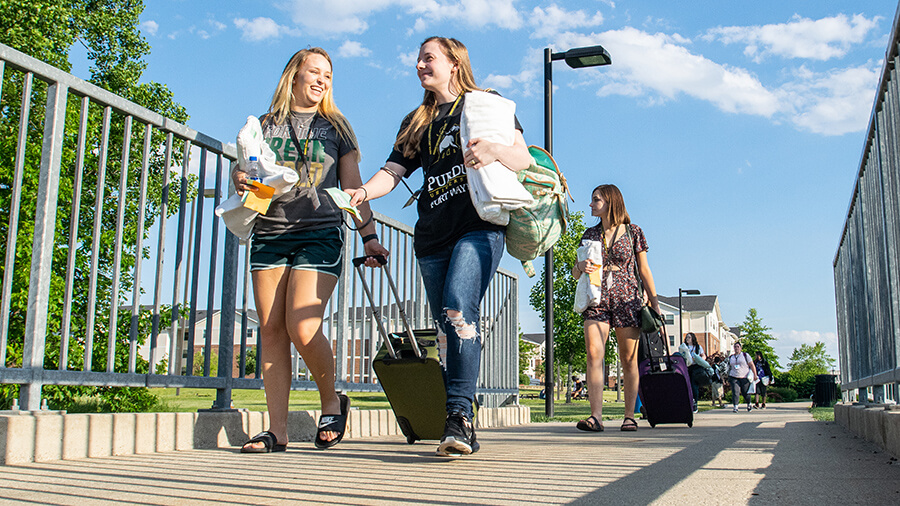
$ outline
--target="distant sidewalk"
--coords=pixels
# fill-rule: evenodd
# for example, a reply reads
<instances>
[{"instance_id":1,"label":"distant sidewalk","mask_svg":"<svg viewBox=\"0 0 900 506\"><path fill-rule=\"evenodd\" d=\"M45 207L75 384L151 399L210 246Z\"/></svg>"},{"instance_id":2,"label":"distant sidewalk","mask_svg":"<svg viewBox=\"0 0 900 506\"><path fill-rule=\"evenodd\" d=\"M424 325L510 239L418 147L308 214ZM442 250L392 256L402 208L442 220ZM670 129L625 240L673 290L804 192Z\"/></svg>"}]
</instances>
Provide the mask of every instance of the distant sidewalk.
<instances>
[{"instance_id":1,"label":"distant sidewalk","mask_svg":"<svg viewBox=\"0 0 900 506\"><path fill-rule=\"evenodd\" d=\"M728 408L698 413L692 429L684 425L660 425L652 429L642 420L638 433L619 432L617 420L607 420L605 433L578 432L572 423L540 423L478 431L481 451L465 458L450 460L434 457L435 441L408 445L402 435L348 439L333 449L319 452L308 442L292 443L284 454L241 455L236 448L185 451L4 466L0 475L0 504L41 503L64 504L388 504L479 504L525 506L541 504L685 504L694 505L775 504L825 505L836 504L896 504L900 493L900 465L876 446L848 432L835 423L817 422L808 413L806 403L770 405L770 409L733 413Z\"/></svg>"}]
</instances>

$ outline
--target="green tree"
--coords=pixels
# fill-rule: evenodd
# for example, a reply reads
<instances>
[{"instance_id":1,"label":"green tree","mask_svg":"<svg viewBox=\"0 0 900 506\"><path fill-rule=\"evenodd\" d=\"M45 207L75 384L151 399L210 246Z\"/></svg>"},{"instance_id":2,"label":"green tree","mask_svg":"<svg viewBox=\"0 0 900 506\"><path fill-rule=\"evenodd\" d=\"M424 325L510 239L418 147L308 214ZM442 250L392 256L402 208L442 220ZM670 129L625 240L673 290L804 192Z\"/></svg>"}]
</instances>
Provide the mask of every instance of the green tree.
<instances>
[{"instance_id":1,"label":"green tree","mask_svg":"<svg viewBox=\"0 0 900 506\"><path fill-rule=\"evenodd\" d=\"M553 306L554 358L557 372L563 365L571 366L573 370L582 371L586 370L586 353L584 340L583 319L581 315L573 311L575 290L578 282L572 277L572 269L577 260L577 249L581 243L581 239L586 227L583 221L583 212L571 213L567 230L553 248ZM546 315L544 273L547 266L543 267L538 282L532 287L529 298L530 306L541 315L541 320L546 321ZM614 339L608 339L604 363L608 365L616 361L617 357Z\"/></svg>"},{"instance_id":2,"label":"green tree","mask_svg":"<svg viewBox=\"0 0 900 506\"><path fill-rule=\"evenodd\" d=\"M803 344L798 348L794 348L788 364L789 369L787 375L790 386L796 390L801 397L808 397L813 393L815 386L815 376L819 374L828 374L836 361L827 354L824 342L817 342L813 345Z\"/></svg>"},{"instance_id":3,"label":"green tree","mask_svg":"<svg viewBox=\"0 0 900 506\"><path fill-rule=\"evenodd\" d=\"M777 355L769 343L776 339L768 332L772 329L763 324L762 319L755 308L750 308L744 321L741 325L741 334L740 338L743 350L755 359L755 353L758 351L762 353L770 363L770 367L774 369L780 369L780 366Z\"/></svg>"},{"instance_id":4,"label":"green tree","mask_svg":"<svg viewBox=\"0 0 900 506\"><path fill-rule=\"evenodd\" d=\"M105 370L111 308L120 306L133 287L135 258L150 258L147 248L138 252L135 247L139 226L139 195L145 131L136 124L130 138L128 166L122 166L126 119L113 112L109 126L105 176L101 181L99 170L103 108L93 103L88 110L81 198L75 202L76 154L80 117L80 100L70 93L67 104L56 218L56 246L53 252L45 368L58 368L70 224L73 207L79 211L74 272L75 284L67 368L80 370L84 364L84 347L87 336L89 282L93 252L98 256L91 370ZM0 0L0 42L65 71L71 70L70 53L76 42L85 48L90 65L90 82L182 124L189 119L184 108L175 102L172 94L163 84L139 82L150 47L137 28L143 5L142 0L31 0L24 2ZM25 135L25 151L21 206L17 224L15 262L10 303L9 342L6 367L21 366L35 211L34 199L27 197L36 194L42 144L45 84L35 78ZM9 218L18 144L20 113L25 77L8 66L4 73L0 106L0 237L10 235ZM163 196L169 200L168 217L178 211L179 182L164 162L164 134L156 130L150 139L151 153L143 227L145 240L152 225L161 218ZM44 393L57 408L65 409L67 400L79 396L108 393L108 398L128 410L148 403L120 400L132 393L138 398L147 398L142 390L47 386ZM127 372L131 329L143 329L141 319L131 323L130 314L117 309L115 371ZM120 300L112 301L118 199L126 202L119 284ZM99 249L93 251L95 202L102 202ZM0 386L0 404L9 402L19 389L13 385ZM121 194L119 184L121 172L126 172L125 194ZM137 372L147 372L147 363L138 359ZM0 247L0 257L5 257L6 241ZM182 152L177 142L173 153ZM182 162L176 153L174 164Z\"/></svg>"},{"instance_id":5,"label":"green tree","mask_svg":"<svg viewBox=\"0 0 900 506\"><path fill-rule=\"evenodd\" d=\"M530 363L530 361L538 349L537 345L523 339L520 332L519 339L519 362L518 369L520 377L523 373L524 374Z\"/></svg>"}]
</instances>

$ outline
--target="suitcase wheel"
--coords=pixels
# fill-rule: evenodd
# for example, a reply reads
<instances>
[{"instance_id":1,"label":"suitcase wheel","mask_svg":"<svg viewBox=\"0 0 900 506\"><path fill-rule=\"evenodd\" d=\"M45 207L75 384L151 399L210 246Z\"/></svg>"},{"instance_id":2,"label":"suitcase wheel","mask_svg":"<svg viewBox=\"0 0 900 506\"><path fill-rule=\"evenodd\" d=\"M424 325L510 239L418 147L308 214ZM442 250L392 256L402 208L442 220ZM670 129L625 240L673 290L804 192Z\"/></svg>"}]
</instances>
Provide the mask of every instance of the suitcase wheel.
<instances>
[{"instance_id":1,"label":"suitcase wheel","mask_svg":"<svg viewBox=\"0 0 900 506\"><path fill-rule=\"evenodd\" d=\"M651 422L649 423L651 427L651 428L655 428L656 423Z\"/></svg>"},{"instance_id":2,"label":"suitcase wheel","mask_svg":"<svg viewBox=\"0 0 900 506\"><path fill-rule=\"evenodd\" d=\"M692 422L688 422L688 424L687 424L689 428L692 428Z\"/></svg>"},{"instance_id":3,"label":"suitcase wheel","mask_svg":"<svg viewBox=\"0 0 900 506\"><path fill-rule=\"evenodd\" d=\"M397 422L403 434L406 436L408 444L413 444L420 439L413 430L407 418L401 416L397 418Z\"/></svg>"}]
</instances>

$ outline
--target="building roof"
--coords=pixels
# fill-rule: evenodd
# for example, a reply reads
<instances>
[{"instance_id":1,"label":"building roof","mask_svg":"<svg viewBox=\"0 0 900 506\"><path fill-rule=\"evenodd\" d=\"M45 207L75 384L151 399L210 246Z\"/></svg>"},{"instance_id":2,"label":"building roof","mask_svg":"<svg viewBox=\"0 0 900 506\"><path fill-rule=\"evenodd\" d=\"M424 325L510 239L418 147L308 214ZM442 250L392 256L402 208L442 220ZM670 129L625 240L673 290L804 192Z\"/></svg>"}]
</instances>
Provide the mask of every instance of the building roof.
<instances>
[{"instance_id":1,"label":"building roof","mask_svg":"<svg viewBox=\"0 0 900 506\"><path fill-rule=\"evenodd\" d=\"M539 345L543 344L545 339L545 333L522 333L522 339L529 342L534 344Z\"/></svg>"},{"instance_id":2,"label":"building roof","mask_svg":"<svg viewBox=\"0 0 900 506\"><path fill-rule=\"evenodd\" d=\"M688 296L682 295L682 310L689 312L714 312L717 295L710 295ZM677 312L678 304L678 296L673 297L659 296L659 300L676 308Z\"/></svg>"}]
</instances>

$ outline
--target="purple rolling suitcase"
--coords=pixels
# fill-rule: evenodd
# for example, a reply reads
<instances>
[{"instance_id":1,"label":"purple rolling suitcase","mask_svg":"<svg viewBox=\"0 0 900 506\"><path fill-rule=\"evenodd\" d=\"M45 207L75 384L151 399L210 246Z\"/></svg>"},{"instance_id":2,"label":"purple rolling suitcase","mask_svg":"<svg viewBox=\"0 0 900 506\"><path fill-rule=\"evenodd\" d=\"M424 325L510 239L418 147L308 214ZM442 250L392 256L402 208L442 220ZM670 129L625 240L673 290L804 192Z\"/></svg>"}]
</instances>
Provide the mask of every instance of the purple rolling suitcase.
<instances>
[{"instance_id":1,"label":"purple rolling suitcase","mask_svg":"<svg viewBox=\"0 0 900 506\"><path fill-rule=\"evenodd\" d=\"M693 416L693 401L688 370L684 359L679 355L669 355L667 346L661 342L667 341L663 330L656 333L642 333L640 339L645 342L640 344L650 351L639 361L639 393L649 424L653 427L662 423L685 423L692 428Z\"/></svg>"}]
</instances>

